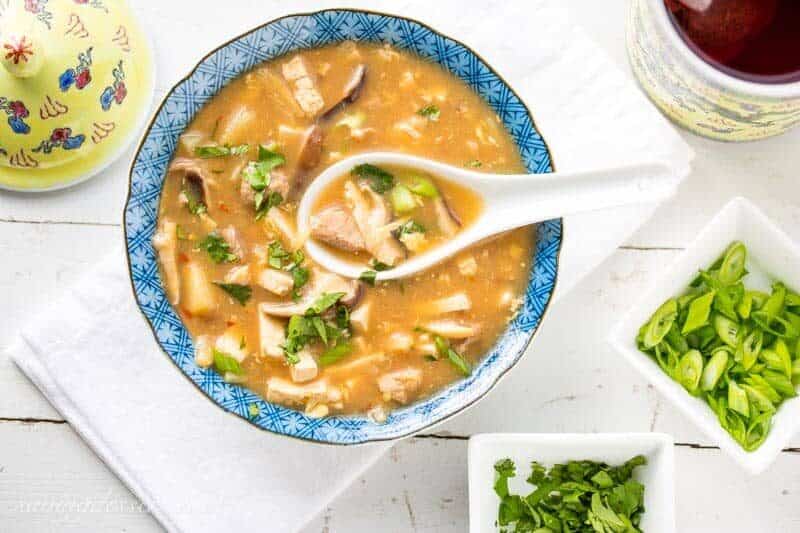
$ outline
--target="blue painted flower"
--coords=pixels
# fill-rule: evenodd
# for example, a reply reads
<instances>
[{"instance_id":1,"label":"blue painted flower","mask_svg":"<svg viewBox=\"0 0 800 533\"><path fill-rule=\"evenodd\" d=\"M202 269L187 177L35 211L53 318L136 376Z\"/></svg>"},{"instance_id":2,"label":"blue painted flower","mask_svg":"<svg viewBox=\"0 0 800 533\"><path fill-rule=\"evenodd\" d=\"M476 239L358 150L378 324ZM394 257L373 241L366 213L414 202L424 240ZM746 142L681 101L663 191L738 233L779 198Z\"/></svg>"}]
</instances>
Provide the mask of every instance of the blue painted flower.
<instances>
[{"instance_id":1,"label":"blue painted flower","mask_svg":"<svg viewBox=\"0 0 800 533\"><path fill-rule=\"evenodd\" d=\"M59 86L62 91L65 92L75 83L76 77L76 73L74 69L70 68L61 74L59 78Z\"/></svg>"},{"instance_id":2,"label":"blue painted flower","mask_svg":"<svg viewBox=\"0 0 800 533\"><path fill-rule=\"evenodd\" d=\"M22 118L18 117L8 117L8 123L14 133L21 134L28 134L30 131L30 126L25 123Z\"/></svg>"},{"instance_id":3,"label":"blue painted flower","mask_svg":"<svg viewBox=\"0 0 800 533\"><path fill-rule=\"evenodd\" d=\"M114 89L111 87L107 87L102 93L100 98L101 106L103 110L108 111L111 107L111 105L114 100Z\"/></svg>"},{"instance_id":4,"label":"blue painted flower","mask_svg":"<svg viewBox=\"0 0 800 533\"><path fill-rule=\"evenodd\" d=\"M70 137L63 141L62 148L66 150L70 150L79 148L83 143L85 139L85 135L81 134L79 135Z\"/></svg>"}]
</instances>

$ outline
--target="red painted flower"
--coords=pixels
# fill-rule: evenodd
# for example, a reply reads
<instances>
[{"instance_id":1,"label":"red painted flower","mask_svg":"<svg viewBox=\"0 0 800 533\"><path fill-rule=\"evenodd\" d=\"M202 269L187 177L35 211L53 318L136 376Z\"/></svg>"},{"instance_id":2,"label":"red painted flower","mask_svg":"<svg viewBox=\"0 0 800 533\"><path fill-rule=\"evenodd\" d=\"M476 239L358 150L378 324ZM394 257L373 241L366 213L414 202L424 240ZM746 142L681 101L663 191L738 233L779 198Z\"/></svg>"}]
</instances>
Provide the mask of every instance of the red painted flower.
<instances>
[{"instance_id":1,"label":"red painted flower","mask_svg":"<svg viewBox=\"0 0 800 533\"><path fill-rule=\"evenodd\" d=\"M84 4L88 3L88 0L75 0L73 1L77 4Z\"/></svg>"},{"instance_id":2,"label":"red painted flower","mask_svg":"<svg viewBox=\"0 0 800 533\"><path fill-rule=\"evenodd\" d=\"M39 0L25 0L25 8L28 12L35 13L39 13L41 7L39 4Z\"/></svg>"},{"instance_id":3,"label":"red painted flower","mask_svg":"<svg viewBox=\"0 0 800 533\"><path fill-rule=\"evenodd\" d=\"M8 107L11 112L12 116L19 118L25 118L29 116L29 112L26 107L22 101L12 101L14 102L9 102Z\"/></svg>"},{"instance_id":4,"label":"red painted flower","mask_svg":"<svg viewBox=\"0 0 800 533\"><path fill-rule=\"evenodd\" d=\"M119 104L121 104L125 98L127 94L127 90L126 86L124 82L121 82L116 86L114 95L115 101Z\"/></svg>"},{"instance_id":5,"label":"red painted flower","mask_svg":"<svg viewBox=\"0 0 800 533\"><path fill-rule=\"evenodd\" d=\"M34 54L30 41L29 43L26 37L22 36L15 42L8 42L3 44L3 48L9 52L5 52L5 58L11 60L15 65L22 61L26 62L29 60L29 56Z\"/></svg>"},{"instance_id":6,"label":"red painted flower","mask_svg":"<svg viewBox=\"0 0 800 533\"><path fill-rule=\"evenodd\" d=\"M75 80L75 85L77 89L82 89L88 85L92 80L90 71L89 69L85 69L80 71Z\"/></svg>"},{"instance_id":7,"label":"red painted flower","mask_svg":"<svg viewBox=\"0 0 800 533\"><path fill-rule=\"evenodd\" d=\"M54 143L61 143L66 140L71 136L71 128L66 127L64 128L58 128L53 130L50 140Z\"/></svg>"}]
</instances>

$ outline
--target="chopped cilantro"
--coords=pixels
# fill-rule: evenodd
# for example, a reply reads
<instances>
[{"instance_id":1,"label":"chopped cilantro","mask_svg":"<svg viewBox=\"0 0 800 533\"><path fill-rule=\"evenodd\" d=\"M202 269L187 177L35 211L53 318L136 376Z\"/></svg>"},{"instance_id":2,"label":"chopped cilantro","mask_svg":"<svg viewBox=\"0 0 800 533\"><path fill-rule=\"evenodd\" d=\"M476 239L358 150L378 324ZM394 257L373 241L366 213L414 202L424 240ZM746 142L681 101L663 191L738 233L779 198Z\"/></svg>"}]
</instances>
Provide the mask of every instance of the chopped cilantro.
<instances>
[{"instance_id":1,"label":"chopped cilantro","mask_svg":"<svg viewBox=\"0 0 800 533\"><path fill-rule=\"evenodd\" d=\"M286 330L286 343L282 346L288 364L295 364L300 361L296 354L309 343L318 339L327 346L337 346L350 336L349 323L349 314L344 306L336 306L333 320L324 319L321 315L336 304L345 293L337 293L324 293L307 309L303 315L295 315L290 317Z\"/></svg>"},{"instance_id":2,"label":"chopped cilantro","mask_svg":"<svg viewBox=\"0 0 800 533\"><path fill-rule=\"evenodd\" d=\"M352 351L352 347L349 342L342 342L327 349L322 353L319 359L319 364L322 366L327 366L337 362L349 355Z\"/></svg>"},{"instance_id":3,"label":"chopped cilantro","mask_svg":"<svg viewBox=\"0 0 800 533\"><path fill-rule=\"evenodd\" d=\"M432 121L438 121L441 113L440 109L437 105L433 104L429 104L422 108L417 111L418 115L425 117Z\"/></svg>"},{"instance_id":4,"label":"chopped cilantro","mask_svg":"<svg viewBox=\"0 0 800 533\"><path fill-rule=\"evenodd\" d=\"M390 190L394 184L394 176L390 173L376 166L369 164L362 164L355 167L351 170L351 174L367 180L371 188L377 193L382 194Z\"/></svg>"},{"instance_id":5,"label":"chopped cilantro","mask_svg":"<svg viewBox=\"0 0 800 533\"><path fill-rule=\"evenodd\" d=\"M256 212L256 219L258 220L264 217L272 207L276 207L283 201L283 197L276 191L268 191L267 188L271 182L271 171L275 168L284 164L286 160L282 154L278 153L263 145L259 145L258 152L258 160L249 162L242 172L242 179L246 180L255 192L254 197L254 205Z\"/></svg>"},{"instance_id":6,"label":"chopped cilantro","mask_svg":"<svg viewBox=\"0 0 800 533\"><path fill-rule=\"evenodd\" d=\"M250 418L257 418L260 414L260 410L259 406L255 403L251 403L248 407L248 414Z\"/></svg>"},{"instance_id":7,"label":"chopped cilantro","mask_svg":"<svg viewBox=\"0 0 800 533\"><path fill-rule=\"evenodd\" d=\"M482 167L482 163L480 160L474 159L465 163L465 166L471 168L478 168Z\"/></svg>"},{"instance_id":8,"label":"chopped cilantro","mask_svg":"<svg viewBox=\"0 0 800 533\"><path fill-rule=\"evenodd\" d=\"M549 469L534 461L527 482L536 488L526 496L511 494L507 480L516 476L515 463L510 459L503 459L495 464L495 479L494 490L501 500L498 510L497 524L501 531L549 531L642 533L639 526L644 508L644 486L632 478L633 469L646 463L644 456L636 456L620 467L612 467L604 463L583 460L557 464Z\"/></svg>"},{"instance_id":9,"label":"chopped cilantro","mask_svg":"<svg viewBox=\"0 0 800 533\"><path fill-rule=\"evenodd\" d=\"M374 270L378 272L390 270L392 267L373 258L371 262L371 266Z\"/></svg>"},{"instance_id":10,"label":"chopped cilantro","mask_svg":"<svg viewBox=\"0 0 800 533\"><path fill-rule=\"evenodd\" d=\"M249 148L248 144L233 146L227 145L212 145L195 147L195 155L203 159L223 157L234 155L242 155L248 152Z\"/></svg>"},{"instance_id":11,"label":"chopped cilantro","mask_svg":"<svg viewBox=\"0 0 800 533\"><path fill-rule=\"evenodd\" d=\"M375 286L376 279L377 273L375 270L366 270L359 275L359 280L363 281L371 286Z\"/></svg>"},{"instance_id":12,"label":"chopped cilantro","mask_svg":"<svg viewBox=\"0 0 800 533\"><path fill-rule=\"evenodd\" d=\"M451 347L449 341L438 335L434 335L434 341L438 354L440 358L445 358L461 373L465 376L469 376L472 371L471 365L459 354Z\"/></svg>"},{"instance_id":13,"label":"chopped cilantro","mask_svg":"<svg viewBox=\"0 0 800 533\"><path fill-rule=\"evenodd\" d=\"M397 230L397 238L405 234L420 233L425 233L426 229L421 224L414 220L408 220L400 226Z\"/></svg>"},{"instance_id":14,"label":"chopped cilantro","mask_svg":"<svg viewBox=\"0 0 800 533\"><path fill-rule=\"evenodd\" d=\"M300 289L306 285L309 279L310 274L308 269L300 266L296 266L290 270L293 280L293 288L292 297L296 302L300 297Z\"/></svg>"},{"instance_id":15,"label":"chopped cilantro","mask_svg":"<svg viewBox=\"0 0 800 533\"><path fill-rule=\"evenodd\" d=\"M252 295L252 291L251 286L239 284L214 282L217 286L226 292L243 306L245 305Z\"/></svg>"},{"instance_id":16,"label":"chopped cilantro","mask_svg":"<svg viewBox=\"0 0 800 533\"><path fill-rule=\"evenodd\" d=\"M188 240L188 235L185 230L181 225L176 225L176 238L179 240Z\"/></svg>"},{"instance_id":17,"label":"chopped cilantro","mask_svg":"<svg viewBox=\"0 0 800 533\"><path fill-rule=\"evenodd\" d=\"M187 207L190 213L194 215L200 215L207 212L207 207L203 198L202 184L197 183L197 181L193 179L184 178L182 182L182 187L181 191L186 198L187 203Z\"/></svg>"},{"instance_id":18,"label":"chopped cilantro","mask_svg":"<svg viewBox=\"0 0 800 533\"><path fill-rule=\"evenodd\" d=\"M306 316L318 315L323 313L339 301L345 294L344 292L335 292L333 293L323 293L306 311Z\"/></svg>"},{"instance_id":19,"label":"chopped cilantro","mask_svg":"<svg viewBox=\"0 0 800 533\"><path fill-rule=\"evenodd\" d=\"M283 198L281 194L275 191L268 191L266 194L262 191L255 193L255 198L256 220L261 220L269 211L271 209L278 206L283 202Z\"/></svg>"},{"instance_id":20,"label":"chopped cilantro","mask_svg":"<svg viewBox=\"0 0 800 533\"><path fill-rule=\"evenodd\" d=\"M213 348L212 352L214 360L214 365L219 373L223 375L230 373L237 375L243 375L244 372L238 361L229 354Z\"/></svg>"},{"instance_id":21,"label":"chopped cilantro","mask_svg":"<svg viewBox=\"0 0 800 533\"><path fill-rule=\"evenodd\" d=\"M268 264L275 269L288 271L292 275L293 281L293 292L292 296L294 300L299 299L299 292L302 287L306 285L310 277L310 273L308 269L301 266L305 260L305 256L301 249L294 252L288 252L279 241L274 241L268 245Z\"/></svg>"},{"instance_id":22,"label":"chopped cilantro","mask_svg":"<svg viewBox=\"0 0 800 533\"><path fill-rule=\"evenodd\" d=\"M214 263L231 262L237 261L238 257L232 253L229 243L225 239L213 232L197 244L196 248L206 250Z\"/></svg>"}]
</instances>

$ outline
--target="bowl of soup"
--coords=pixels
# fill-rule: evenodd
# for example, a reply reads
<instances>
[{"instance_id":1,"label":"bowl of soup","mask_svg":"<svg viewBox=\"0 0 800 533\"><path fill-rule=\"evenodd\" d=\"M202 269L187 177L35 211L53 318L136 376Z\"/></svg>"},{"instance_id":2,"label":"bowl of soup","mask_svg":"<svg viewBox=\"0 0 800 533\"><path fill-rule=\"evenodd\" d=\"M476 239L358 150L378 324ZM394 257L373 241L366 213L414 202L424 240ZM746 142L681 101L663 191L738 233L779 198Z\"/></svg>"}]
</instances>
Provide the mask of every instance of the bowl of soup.
<instances>
[{"instance_id":1,"label":"bowl of soup","mask_svg":"<svg viewBox=\"0 0 800 533\"><path fill-rule=\"evenodd\" d=\"M442 242L470 224L483 207L480 198L453 183L406 168L369 166L351 169L315 206L310 231L299 232L295 212L306 188L323 169L347 156L368 151L402 152L495 173L551 172L551 158L526 106L498 74L469 48L421 23L401 17L353 10L330 10L281 18L260 26L211 52L166 96L146 132L132 164L124 227L134 295L161 348L192 383L218 406L257 426L275 433L324 443L351 444L404 437L442 421L480 400L520 358L540 325L555 287L562 236L560 219L513 231L481 243L416 276L394 281L376 281L376 273ZM303 251L311 235L323 246L365 264L359 279L345 278L317 266Z\"/></svg>"}]
</instances>

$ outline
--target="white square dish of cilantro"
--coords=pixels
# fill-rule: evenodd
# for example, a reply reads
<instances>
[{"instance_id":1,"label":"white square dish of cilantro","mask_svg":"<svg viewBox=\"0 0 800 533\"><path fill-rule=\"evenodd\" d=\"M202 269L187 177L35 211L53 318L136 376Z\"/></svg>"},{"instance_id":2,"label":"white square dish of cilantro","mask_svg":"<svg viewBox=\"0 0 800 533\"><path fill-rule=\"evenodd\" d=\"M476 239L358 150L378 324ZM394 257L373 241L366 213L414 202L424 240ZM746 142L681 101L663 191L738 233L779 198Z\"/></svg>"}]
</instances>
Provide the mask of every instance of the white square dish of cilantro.
<instances>
[{"instance_id":1,"label":"white square dish of cilantro","mask_svg":"<svg viewBox=\"0 0 800 533\"><path fill-rule=\"evenodd\" d=\"M800 256L800 248L749 201L739 198L731 201L698 236L696 240L669 265L664 276L641 301L634 306L611 335L610 342L668 399L750 474L758 474L767 468L800 428L800 402L796 390L800 382Z\"/></svg>"},{"instance_id":2,"label":"white square dish of cilantro","mask_svg":"<svg viewBox=\"0 0 800 533\"><path fill-rule=\"evenodd\" d=\"M617 434L491 434L474 436L469 443L470 533L527 531L582 531L591 532L620 531L626 533L674 533L674 462L673 439L668 435L623 433Z\"/></svg>"}]
</instances>

